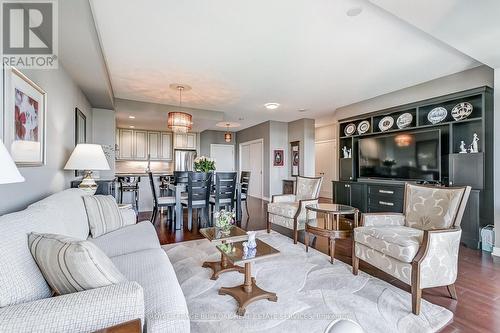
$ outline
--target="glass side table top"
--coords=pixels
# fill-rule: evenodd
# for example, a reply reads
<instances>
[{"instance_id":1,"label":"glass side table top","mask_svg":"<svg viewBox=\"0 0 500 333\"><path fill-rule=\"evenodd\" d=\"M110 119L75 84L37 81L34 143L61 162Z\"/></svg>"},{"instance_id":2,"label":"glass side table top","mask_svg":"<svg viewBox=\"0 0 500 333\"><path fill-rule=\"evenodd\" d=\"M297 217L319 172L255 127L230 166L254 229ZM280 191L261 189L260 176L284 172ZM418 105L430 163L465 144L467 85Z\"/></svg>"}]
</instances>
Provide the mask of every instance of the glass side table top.
<instances>
[{"instance_id":1,"label":"glass side table top","mask_svg":"<svg viewBox=\"0 0 500 333\"><path fill-rule=\"evenodd\" d=\"M213 227L205 228L200 229L199 232L207 239L211 242L221 242L230 240L233 241L243 241L248 239L248 235L247 235L246 231L236 226L232 226L228 233L223 233L221 229Z\"/></svg>"},{"instance_id":2,"label":"glass side table top","mask_svg":"<svg viewBox=\"0 0 500 333\"><path fill-rule=\"evenodd\" d=\"M217 249L232 263L235 265L239 265L247 263L277 255L281 252L266 243L258 239L256 239L257 248L251 249L245 254L243 250L243 242L239 242L217 245Z\"/></svg>"},{"instance_id":3,"label":"glass side table top","mask_svg":"<svg viewBox=\"0 0 500 333\"><path fill-rule=\"evenodd\" d=\"M353 214L355 213L359 210L355 208L347 205L336 204L326 203L319 203L317 204L311 204L306 206L306 209L309 210L324 213L349 214Z\"/></svg>"}]
</instances>

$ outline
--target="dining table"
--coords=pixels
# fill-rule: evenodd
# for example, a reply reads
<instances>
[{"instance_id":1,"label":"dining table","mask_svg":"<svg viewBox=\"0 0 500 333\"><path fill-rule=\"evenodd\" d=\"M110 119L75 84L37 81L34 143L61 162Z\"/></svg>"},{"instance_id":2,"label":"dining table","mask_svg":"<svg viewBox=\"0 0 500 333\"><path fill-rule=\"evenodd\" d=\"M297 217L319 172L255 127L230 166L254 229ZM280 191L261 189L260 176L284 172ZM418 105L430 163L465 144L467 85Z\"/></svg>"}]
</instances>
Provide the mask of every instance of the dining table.
<instances>
[{"instance_id":1,"label":"dining table","mask_svg":"<svg viewBox=\"0 0 500 333\"><path fill-rule=\"evenodd\" d=\"M176 184L170 183L168 186L168 190L175 194L175 220L176 230L183 230L183 210L181 200L182 193L187 192L187 184L185 183ZM236 221L241 223L242 216L241 193L242 193L241 188L241 183L236 183L236 188L235 192L236 200Z\"/></svg>"}]
</instances>

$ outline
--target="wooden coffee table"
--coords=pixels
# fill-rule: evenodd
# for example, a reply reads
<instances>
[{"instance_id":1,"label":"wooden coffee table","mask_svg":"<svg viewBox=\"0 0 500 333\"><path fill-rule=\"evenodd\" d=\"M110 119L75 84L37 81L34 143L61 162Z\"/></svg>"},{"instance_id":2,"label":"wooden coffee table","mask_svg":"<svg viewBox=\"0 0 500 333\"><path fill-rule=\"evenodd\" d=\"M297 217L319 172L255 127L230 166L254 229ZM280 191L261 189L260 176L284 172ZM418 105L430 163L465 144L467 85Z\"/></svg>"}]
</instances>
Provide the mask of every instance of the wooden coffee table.
<instances>
[{"instance_id":1,"label":"wooden coffee table","mask_svg":"<svg viewBox=\"0 0 500 333\"><path fill-rule=\"evenodd\" d=\"M256 280L251 275L251 263L258 260L267 258L278 255L281 252L262 241L258 239L256 241L257 245L256 249L252 252L247 253L247 255L244 254L242 242L238 242L230 244L218 245L217 247L225 258L234 265L240 265L244 264L244 284L233 287L224 287L220 288L219 293L221 295L229 295L235 298L238 304L237 314L241 316L245 314L246 308L249 304L258 300L265 299L275 302L277 301L277 296L275 293L266 291L260 288L256 284Z\"/></svg>"},{"instance_id":2,"label":"wooden coffee table","mask_svg":"<svg viewBox=\"0 0 500 333\"><path fill-rule=\"evenodd\" d=\"M212 243L221 244L225 244L228 242L244 241L248 239L246 231L236 226L233 226L228 234L222 233L220 229L214 227L204 228L200 229L200 233L207 239ZM213 280L217 280L220 274L231 271L237 271L241 273L245 272L244 271L244 267L236 266L228 262L225 256L221 255L221 261L207 262L209 261L203 263L202 267L207 268L211 268L213 272L211 279Z\"/></svg>"}]
</instances>

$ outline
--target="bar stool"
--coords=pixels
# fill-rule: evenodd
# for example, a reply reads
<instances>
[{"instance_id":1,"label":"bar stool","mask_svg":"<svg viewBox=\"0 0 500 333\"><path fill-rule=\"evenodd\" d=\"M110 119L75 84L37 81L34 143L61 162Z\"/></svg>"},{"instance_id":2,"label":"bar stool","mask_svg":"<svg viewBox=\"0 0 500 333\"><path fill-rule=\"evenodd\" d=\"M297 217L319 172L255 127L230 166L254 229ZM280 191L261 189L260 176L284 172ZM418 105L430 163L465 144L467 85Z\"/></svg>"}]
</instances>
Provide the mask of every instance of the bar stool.
<instances>
[{"instance_id":1,"label":"bar stool","mask_svg":"<svg viewBox=\"0 0 500 333\"><path fill-rule=\"evenodd\" d=\"M126 176L118 177L119 187L119 203L122 204L123 202L123 196L124 192L132 193L134 202L133 204L135 209L138 214L139 210L139 187L140 177Z\"/></svg>"}]
</instances>

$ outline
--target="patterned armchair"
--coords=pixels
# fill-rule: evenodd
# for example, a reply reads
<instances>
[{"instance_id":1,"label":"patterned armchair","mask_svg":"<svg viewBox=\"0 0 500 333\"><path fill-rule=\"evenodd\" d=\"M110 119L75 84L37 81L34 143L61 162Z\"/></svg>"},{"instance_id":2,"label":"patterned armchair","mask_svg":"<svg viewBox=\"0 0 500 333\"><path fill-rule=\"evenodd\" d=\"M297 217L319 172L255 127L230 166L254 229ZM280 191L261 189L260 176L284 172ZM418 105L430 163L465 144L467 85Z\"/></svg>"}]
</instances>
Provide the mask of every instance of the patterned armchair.
<instances>
[{"instance_id":1,"label":"patterned armchair","mask_svg":"<svg viewBox=\"0 0 500 333\"><path fill-rule=\"evenodd\" d=\"M428 186L421 186L406 184L405 188L404 209L403 214L393 213L370 213L362 215L361 227L354 229L352 262L353 274L358 275L359 258L411 286L412 300L412 312L417 316L420 311L422 289L440 286L446 286L450 295L455 300L457 296L454 284L457 277L458 255L461 233L460 224L470 192L471 188L467 187L444 188Z\"/></svg>"},{"instance_id":2,"label":"patterned armchair","mask_svg":"<svg viewBox=\"0 0 500 333\"><path fill-rule=\"evenodd\" d=\"M276 224L293 230L294 243L296 244L298 239L298 230L303 230L305 227L306 211L305 206L311 204L317 203L323 178L305 177L297 176L295 194L289 195L274 195L272 198L272 202L268 204L267 221L267 232L269 233L271 229L271 224Z\"/></svg>"}]
</instances>

